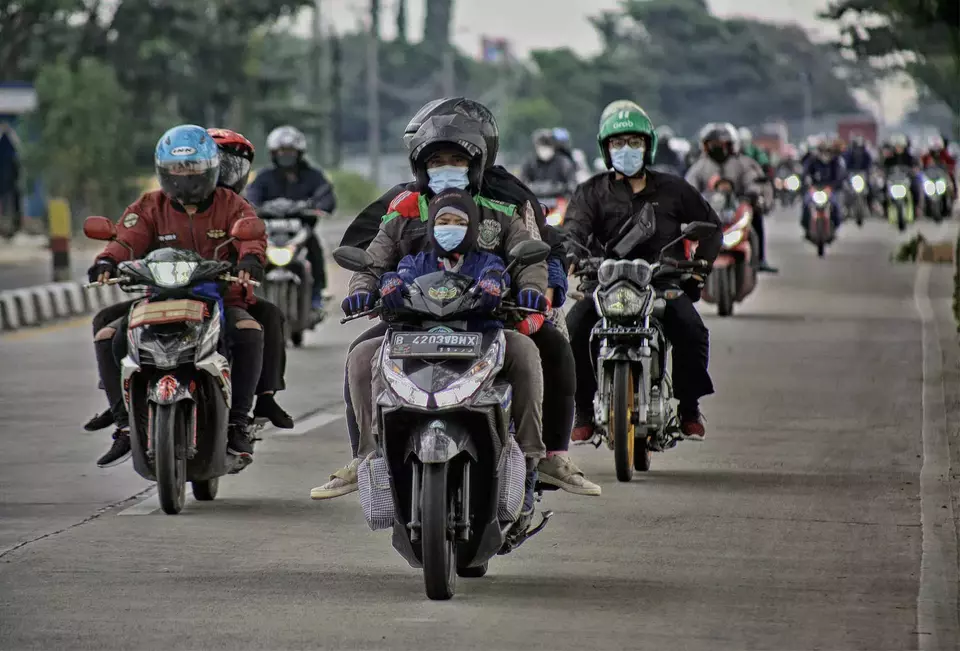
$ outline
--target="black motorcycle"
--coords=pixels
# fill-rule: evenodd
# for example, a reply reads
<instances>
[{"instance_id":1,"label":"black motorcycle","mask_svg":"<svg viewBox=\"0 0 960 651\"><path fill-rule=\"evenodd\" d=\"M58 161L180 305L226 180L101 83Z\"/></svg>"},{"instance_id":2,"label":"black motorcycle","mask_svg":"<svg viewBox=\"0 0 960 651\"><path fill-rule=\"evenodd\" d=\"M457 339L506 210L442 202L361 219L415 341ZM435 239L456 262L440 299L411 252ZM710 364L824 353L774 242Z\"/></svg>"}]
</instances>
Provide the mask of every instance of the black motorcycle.
<instances>
[{"instance_id":1,"label":"black motorcycle","mask_svg":"<svg viewBox=\"0 0 960 651\"><path fill-rule=\"evenodd\" d=\"M479 577L486 573L489 560L498 553L508 553L541 530L552 513L544 512L539 526L519 532L515 526L523 502L526 468L524 457L513 437L511 417L512 387L498 376L504 361L506 341L502 331L468 332L467 318L475 314L479 293L473 278L444 270L418 277L404 298L403 309L388 311L378 303L372 310L346 318L342 322L377 314L390 323L382 349L374 361L376 382L385 389L375 397L378 453L362 461L358 472L360 500L371 529L393 527L393 547L414 567L423 567L426 595L431 599L450 599L455 593L456 576ZM543 242L527 241L512 249L507 270L544 261L551 250ZM367 271L374 262L363 249L340 247L332 254L340 266L353 271Z\"/></svg>"},{"instance_id":2,"label":"black motorcycle","mask_svg":"<svg viewBox=\"0 0 960 651\"><path fill-rule=\"evenodd\" d=\"M133 304L129 312L127 356L121 361L124 399L130 418L130 437L134 469L145 479L156 482L160 504L165 514L178 514L185 504L185 482L190 480L196 500L212 500L217 496L219 477L241 471L250 460L227 453L228 412L231 399L230 362L224 354L221 296L224 284L240 280L228 274L231 262L204 259L197 252L164 247L151 252L143 259L119 263L118 276L107 281L129 291L147 290L148 297ZM217 250L234 240L249 241L264 237L262 221L247 217L234 223L229 239L217 246ZM106 217L88 217L83 232L93 240L116 240L116 227Z\"/></svg>"}]
</instances>

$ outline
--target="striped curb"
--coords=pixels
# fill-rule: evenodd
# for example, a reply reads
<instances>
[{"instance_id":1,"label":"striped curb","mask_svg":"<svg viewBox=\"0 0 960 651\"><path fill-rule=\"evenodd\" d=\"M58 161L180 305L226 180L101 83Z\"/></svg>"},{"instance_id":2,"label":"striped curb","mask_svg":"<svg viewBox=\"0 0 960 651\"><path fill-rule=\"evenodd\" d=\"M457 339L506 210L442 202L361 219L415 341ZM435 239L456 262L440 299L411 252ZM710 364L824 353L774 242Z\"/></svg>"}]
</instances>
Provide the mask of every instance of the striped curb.
<instances>
[{"instance_id":1,"label":"striped curb","mask_svg":"<svg viewBox=\"0 0 960 651\"><path fill-rule=\"evenodd\" d=\"M62 319L92 314L110 305L133 298L135 294L128 294L115 285L106 285L86 290L79 282L59 282L17 289L0 291L0 331L8 332L49 323Z\"/></svg>"}]
</instances>

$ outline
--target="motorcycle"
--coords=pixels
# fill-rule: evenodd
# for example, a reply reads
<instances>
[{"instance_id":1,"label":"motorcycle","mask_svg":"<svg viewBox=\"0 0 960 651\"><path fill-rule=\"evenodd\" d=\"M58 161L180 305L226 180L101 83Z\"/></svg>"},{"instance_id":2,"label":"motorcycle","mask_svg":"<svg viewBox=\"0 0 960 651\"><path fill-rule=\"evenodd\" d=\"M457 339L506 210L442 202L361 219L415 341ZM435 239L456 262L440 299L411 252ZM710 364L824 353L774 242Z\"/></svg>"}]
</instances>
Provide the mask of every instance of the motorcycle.
<instances>
[{"instance_id":1,"label":"motorcycle","mask_svg":"<svg viewBox=\"0 0 960 651\"><path fill-rule=\"evenodd\" d=\"M749 200L737 201L732 192L733 184L728 182L725 189L718 189L709 195L708 201L720 217L723 227L723 245L703 288L702 297L704 301L717 305L719 317L733 315L734 303L743 301L756 287L758 271L758 262L754 253L759 246L758 237L752 227L753 210ZM687 242L688 259L695 249L695 243Z\"/></svg>"},{"instance_id":2,"label":"motorcycle","mask_svg":"<svg viewBox=\"0 0 960 651\"><path fill-rule=\"evenodd\" d=\"M448 271L439 271L416 278L398 311L386 310L378 303L372 310L341 319L341 323L378 314L390 324L375 362L375 377L384 389L375 399L378 452L361 462L358 472L359 494L366 518L372 529L393 527L393 547L414 567L422 567L426 594L429 599L444 600L454 596L457 577L483 577L493 555L508 553L544 528L552 512L543 512L540 524L529 531L513 531L523 502L526 468L524 457L512 435L511 412L512 387L497 376L504 362L506 340L502 331L467 332L467 318L476 307L479 294L473 278ZM527 240L511 250L508 270L544 261L550 253L548 244ZM340 247L332 254L340 266L351 271L368 271L374 262L369 254L359 248Z\"/></svg>"},{"instance_id":3,"label":"motorcycle","mask_svg":"<svg viewBox=\"0 0 960 651\"><path fill-rule=\"evenodd\" d=\"M312 310L313 274L305 245L322 213L304 206L303 202L295 202L284 197L265 202L258 210L258 214L265 222L268 243L266 253L267 262L263 286L256 294L274 304L282 311L285 317L285 337L296 347L302 346L304 333L322 321L324 315Z\"/></svg>"},{"instance_id":4,"label":"motorcycle","mask_svg":"<svg viewBox=\"0 0 960 651\"><path fill-rule=\"evenodd\" d=\"M145 479L156 482L161 509L169 515L180 513L186 498L185 483L190 480L194 497L200 502L216 499L220 476L240 472L251 460L227 453L228 412L231 399L230 363L223 354L222 307L219 282L239 282L239 278L229 275L230 262L204 259L196 252L164 247L149 253L144 259L119 263L117 277L105 281L128 291L147 290L147 297L134 303L129 311L127 356L121 362L124 401L130 416L130 438L134 470ZM262 238L265 232L259 219L246 218L236 221L228 238L216 250L235 240L246 241ZM116 241L116 226L106 217L87 217L83 227L85 235L93 240Z\"/></svg>"},{"instance_id":5,"label":"motorcycle","mask_svg":"<svg viewBox=\"0 0 960 651\"><path fill-rule=\"evenodd\" d=\"M780 167L777 171L774 181L775 196L780 202L785 207L792 205L798 198L801 185L801 180L799 174L789 167Z\"/></svg>"},{"instance_id":6,"label":"motorcycle","mask_svg":"<svg viewBox=\"0 0 960 651\"><path fill-rule=\"evenodd\" d=\"M896 225L899 231L905 231L908 224L913 224L915 217L915 210L911 188L911 176L909 170L902 168L894 168L887 177L887 216L890 223Z\"/></svg>"},{"instance_id":7,"label":"motorcycle","mask_svg":"<svg viewBox=\"0 0 960 651\"><path fill-rule=\"evenodd\" d=\"M833 191L829 186L811 186L809 193L811 203L809 224L806 236L809 241L815 245L818 257L824 257L826 246L833 241L835 236L831 216L831 198Z\"/></svg>"},{"instance_id":8,"label":"motorcycle","mask_svg":"<svg viewBox=\"0 0 960 651\"><path fill-rule=\"evenodd\" d=\"M869 193L868 178L864 172L857 171L852 173L847 179L846 196L846 200L848 215L853 215L858 226L862 227L865 219L870 214L870 208L868 199Z\"/></svg>"},{"instance_id":9,"label":"motorcycle","mask_svg":"<svg viewBox=\"0 0 960 651\"><path fill-rule=\"evenodd\" d=\"M552 181L536 181L529 184L530 189L537 197L543 207L547 224L556 227L562 226L569 201L570 188L566 185Z\"/></svg>"},{"instance_id":10,"label":"motorcycle","mask_svg":"<svg viewBox=\"0 0 960 651\"><path fill-rule=\"evenodd\" d=\"M551 226L557 227L561 227L563 224L566 210L569 202L566 197L558 197L554 198L546 198L540 199L546 218L546 223Z\"/></svg>"},{"instance_id":11,"label":"motorcycle","mask_svg":"<svg viewBox=\"0 0 960 651\"><path fill-rule=\"evenodd\" d=\"M620 482L630 482L635 471L649 471L653 452L662 452L675 446L680 439L679 423L672 404L672 383L667 368L671 347L660 323L668 303L684 294L678 283L704 271L700 262L665 258L665 253L684 239L697 240L717 228L710 222L691 222L683 228L681 236L661 249L658 262L651 264L643 260L606 259L595 257L581 259L574 274L581 279L581 288L586 292L592 287L595 306L601 318L591 333L591 342L599 339L600 347L595 369L598 389L594 399L595 433L593 444L598 447L604 440L614 451L616 475Z\"/></svg>"},{"instance_id":12,"label":"motorcycle","mask_svg":"<svg viewBox=\"0 0 960 651\"><path fill-rule=\"evenodd\" d=\"M938 166L932 166L923 171L923 186L926 197L925 202L927 209L927 214L938 223L951 214L954 200L953 193L953 185L947 171Z\"/></svg>"}]
</instances>

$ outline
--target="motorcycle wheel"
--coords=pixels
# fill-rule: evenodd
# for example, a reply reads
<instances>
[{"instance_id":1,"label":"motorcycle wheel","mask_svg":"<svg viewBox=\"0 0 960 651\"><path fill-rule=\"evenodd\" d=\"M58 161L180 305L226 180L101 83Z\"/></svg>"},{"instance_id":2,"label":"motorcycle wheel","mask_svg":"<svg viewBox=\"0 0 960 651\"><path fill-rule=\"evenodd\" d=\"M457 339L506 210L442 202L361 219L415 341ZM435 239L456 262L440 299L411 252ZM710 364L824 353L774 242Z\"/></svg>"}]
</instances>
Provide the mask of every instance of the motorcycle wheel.
<instances>
[{"instance_id":1,"label":"motorcycle wheel","mask_svg":"<svg viewBox=\"0 0 960 651\"><path fill-rule=\"evenodd\" d=\"M218 493L219 477L210 479L191 482L193 496L198 501L211 501L215 499Z\"/></svg>"},{"instance_id":2,"label":"motorcycle wheel","mask_svg":"<svg viewBox=\"0 0 960 651\"><path fill-rule=\"evenodd\" d=\"M166 513L172 515L180 513L184 505L186 496L186 459L183 453L186 431L184 419L179 415L177 405L156 405L152 430L154 434L155 470L159 500L162 510ZM182 458L177 458L178 441L181 452Z\"/></svg>"},{"instance_id":3,"label":"motorcycle wheel","mask_svg":"<svg viewBox=\"0 0 960 651\"><path fill-rule=\"evenodd\" d=\"M938 197L938 199L930 201L930 216L935 222L940 223L943 218L943 213L942 208L943 202Z\"/></svg>"},{"instance_id":4,"label":"motorcycle wheel","mask_svg":"<svg viewBox=\"0 0 960 651\"><path fill-rule=\"evenodd\" d=\"M716 284L717 294L716 298L718 310L718 315L722 317L731 316L734 310L734 296L735 290L734 267L728 267L719 271Z\"/></svg>"},{"instance_id":5,"label":"motorcycle wheel","mask_svg":"<svg viewBox=\"0 0 960 651\"><path fill-rule=\"evenodd\" d=\"M897 222L898 230L902 232L906 230L906 218L905 209L903 205L898 203L896 208L897 214Z\"/></svg>"},{"instance_id":6,"label":"motorcycle wheel","mask_svg":"<svg viewBox=\"0 0 960 651\"><path fill-rule=\"evenodd\" d=\"M448 464L422 464L422 486L421 529L422 561L426 595L430 600L448 600L454 596L456 582L456 557L455 542L449 527L450 507L450 498L447 479Z\"/></svg>"},{"instance_id":7,"label":"motorcycle wheel","mask_svg":"<svg viewBox=\"0 0 960 651\"><path fill-rule=\"evenodd\" d=\"M304 335L302 331L296 332L290 332L290 340L294 347L302 347Z\"/></svg>"},{"instance_id":8,"label":"motorcycle wheel","mask_svg":"<svg viewBox=\"0 0 960 651\"><path fill-rule=\"evenodd\" d=\"M862 204L858 204L856 208L856 222L858 227L862 227L864 223L864 217L866 210Z\"/></svg>"},{"instance_id":9,"label":"motorcycle wheel","mask_svg":"<svg viewBox=\"0 0 960 651\"><path fill-rule=\"evenodd\" d=\"M633 466L635 458L635 427L632 421L634 398L632 371L629 362L618 362L615 366L613 377L613 387L611 405L611 413L609 419L610 434L614 441L615 467L618 481L627 482L632 480L634 470Z\"/></svg>"}]
</instances>

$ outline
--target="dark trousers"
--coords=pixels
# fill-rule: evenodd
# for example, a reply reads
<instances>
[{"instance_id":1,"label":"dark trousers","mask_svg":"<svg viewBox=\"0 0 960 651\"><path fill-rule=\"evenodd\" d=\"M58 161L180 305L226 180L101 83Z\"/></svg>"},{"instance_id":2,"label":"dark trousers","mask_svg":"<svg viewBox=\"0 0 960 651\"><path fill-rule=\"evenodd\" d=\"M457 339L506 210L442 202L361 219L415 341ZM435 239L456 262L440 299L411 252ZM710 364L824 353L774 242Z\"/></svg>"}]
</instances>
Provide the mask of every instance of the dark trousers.
<instances>
[{"instance_id":1,"label":"dark trousers","mask_svg":"<svg viewBox=\"0 0 960 651\"><path fill-rule=\"evenodd\" d=\"M327 282L325 270L325 262L323 248L318 238L315 234L311 234L304 243L306 250L306 254L312 268L313 282L313 290L315 295L320 294L327 286Z\"/></svg>"},{"instance_id":2,"label":"dark trousers","mask_svg":"<svg viewBox=\"0 0 960 651\"><path fill-rule=\"evenodd\" d=\"M765 230L764 221L764 211L759 211L755 209L753 217L752 226L757 235L758 241L758 249L757 254L759 262L766 262L766 256Z\"/></svg>"},{"instance_id":3,"label":"dark trousers","mask_svg":"<svg viewBox=\"0 0 960 651\"><path fill-rule=\"evenodd\" d=\"M709 333L691 299L685 294L668 302L662 322L665 334L673 346L672 360L673 364L672 376L674 396L679 400L681 412L689 413L696 409L700 398L713 393L714 389L708 371L709 349ZM599 320L592 297L577 301L566 317L576 366L576 413L586 422L593 422L593 399L597 389L597 380L594 368L599 347L599 341L595 339L592 351L590 344L590 335L593 327Z\"/></svg>"},{"instance_id":4,"label":"dark trousers","mask_svg":"<svg viewBox=\"0 0 960 651\"><path fill-rule=\"evenodd\" d=\"M573 352L570 345L561 333L551 323L544 323L543 327L530 338L539 350L544 380L543 407L543 439L547 452L564 451L568 450L573 423L573 407L576 388L576 378ZM344 374L344 398L346 409L346 420L353 456L357 455L359 443L360 428L357 422L350 394L346 368ZM349 347L348 353L361 343L385 335L388 325L381 322L362 333Z\"/></svg>"}]
</instances>

